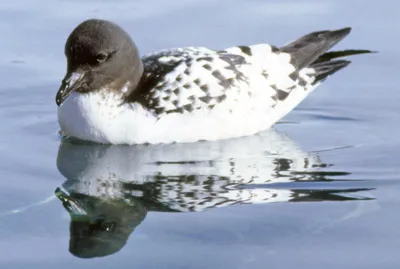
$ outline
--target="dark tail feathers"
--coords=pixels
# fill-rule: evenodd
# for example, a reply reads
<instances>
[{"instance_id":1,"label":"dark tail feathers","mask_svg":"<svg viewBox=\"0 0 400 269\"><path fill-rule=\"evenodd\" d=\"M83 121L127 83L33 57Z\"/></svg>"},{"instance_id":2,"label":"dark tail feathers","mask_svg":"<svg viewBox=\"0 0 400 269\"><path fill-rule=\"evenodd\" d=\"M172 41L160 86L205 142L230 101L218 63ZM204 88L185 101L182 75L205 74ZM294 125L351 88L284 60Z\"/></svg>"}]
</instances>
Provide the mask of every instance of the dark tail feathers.
<instances>
[{"instance_id":1,"label":"dark tail feathers","mask_svg":"<svg viewBox=\"0 0 400 269\"><path fill-rule=\"evenodd\" d=\"M318 57L315 61L311 63L310 67L314 68L316 72L316 77L314 83L320 82L324 80L329 76L333 74L346 66L351 63L351 61L345 60L339 60L335 59L347 56L356 55L360 54L373 53L373 51L365 50L345 50L341 51L335 51L327 52Z\"/></svg>"},{"instance_id":2,"label":"dark tail feathers","mask_svg":"<svg viewBox=\"0 0 400 269\"><path fill-rule=\"evenodd\" d=\"M346 60L338 60L335 58L359 54L370 53L373 51L365 50L347 50L326 52L330 49L350 33L351 29L350 27L332 31L319 31L308 34L280 48L282 52L290 53L292 61L296 68L296 70L300 70L305 67L311 67L316 69L316 78L315 83L323 80L330 75L343 68L349 64L350 62Z\"/></svg>"}]
</instances>

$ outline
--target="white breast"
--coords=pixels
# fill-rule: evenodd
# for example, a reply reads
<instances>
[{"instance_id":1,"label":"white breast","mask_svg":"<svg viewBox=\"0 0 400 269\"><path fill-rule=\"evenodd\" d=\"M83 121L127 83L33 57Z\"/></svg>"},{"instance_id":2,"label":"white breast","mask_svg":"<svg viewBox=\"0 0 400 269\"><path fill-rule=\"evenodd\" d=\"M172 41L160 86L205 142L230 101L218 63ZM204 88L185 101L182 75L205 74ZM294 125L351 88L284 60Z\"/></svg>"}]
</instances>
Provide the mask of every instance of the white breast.
<instances>
[{"instance_id":1,"label":"white breast","mask_svg":"<svg viewBox=\"0 0 400 269\"><path fill-rule=\"evenodd\" d=\"M148 130L154 123L156 119L152 114L146 111L138 104L122 104L120 97L112 93L99 91L86 94L72 93L63 103L58 109L58 119L62 130L65 135L74 137L80 139L101 143L124 144L134 141L138 143L143 143L147 141L141 141L140 135L142 132L141 128Z\"/></svg>"}]
</instances>

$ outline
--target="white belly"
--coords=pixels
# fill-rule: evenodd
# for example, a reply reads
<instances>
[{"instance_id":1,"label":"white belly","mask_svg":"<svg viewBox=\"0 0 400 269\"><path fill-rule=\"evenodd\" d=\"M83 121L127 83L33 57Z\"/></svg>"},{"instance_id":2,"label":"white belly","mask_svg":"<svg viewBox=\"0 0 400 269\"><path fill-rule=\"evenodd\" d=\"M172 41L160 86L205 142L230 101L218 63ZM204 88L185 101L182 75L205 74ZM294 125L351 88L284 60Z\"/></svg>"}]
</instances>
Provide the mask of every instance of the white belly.
<instances>
[{"instance_id":1,"label":"white belly","mask_svg":"<svg viewBox=\"0 0 400 269\"><path fill-rule=\"evenodd\" d=\"M119 97L109 93L94 92L85 94L73 93L68 97L58 109L58 118L63 134L83 140L108 144L126 144L188 142L193 142L201 140L218 140L251 135L269 128L292 109L311 92L311 88L306 91L300 90L291 93L285 101L274 106L269 103L270 97L266 94L233 100L217 106L212 109L198 110L192 112L164 114L160 118L152 112L144 109L142 105L137 103L129 104L122 104ZM264 88L261 92L269 92Z\"/></svg>"}]
</instances>

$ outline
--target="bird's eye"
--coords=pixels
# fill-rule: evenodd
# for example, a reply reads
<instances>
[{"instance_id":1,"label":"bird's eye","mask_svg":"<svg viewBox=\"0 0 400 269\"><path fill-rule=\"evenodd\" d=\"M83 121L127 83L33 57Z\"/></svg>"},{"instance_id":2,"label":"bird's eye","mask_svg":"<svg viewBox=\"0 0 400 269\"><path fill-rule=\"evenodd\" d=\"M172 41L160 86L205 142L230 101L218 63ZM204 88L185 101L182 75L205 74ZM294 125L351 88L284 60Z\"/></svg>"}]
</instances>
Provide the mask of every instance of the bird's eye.
<instances>
[{"instance_id":1,"label":"bird's eye","mask_svg":"<svg viewBox=\"0 0 400 269\"><path fill-rule=\"evenodd\" d=\"M107 60L108 56L106 53L101 53L97 55L96 58L96 59L98 63L102 63Z\"/></svg>"}]
</instances>

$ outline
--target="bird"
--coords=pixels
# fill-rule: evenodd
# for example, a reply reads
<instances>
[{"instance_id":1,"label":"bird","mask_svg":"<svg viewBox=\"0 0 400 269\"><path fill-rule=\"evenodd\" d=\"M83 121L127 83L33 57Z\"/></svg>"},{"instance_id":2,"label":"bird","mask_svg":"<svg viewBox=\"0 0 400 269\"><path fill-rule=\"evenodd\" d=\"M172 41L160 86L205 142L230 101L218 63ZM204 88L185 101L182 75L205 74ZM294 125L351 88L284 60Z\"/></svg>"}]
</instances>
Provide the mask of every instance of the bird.
<instances>
[{"instance_id":1,"label":"bird","mask_svg":"<svg viewBox=\"0 0 400 269\"><path fill-rule=\"evenodd\" d=\"M67 38L64 51L67 62L66 74L56 95L57 115L61 134L65 137L102 144L136 144L185 143L236 138L253 135L268 129L292 110L329 76L348 65L350 61L341 58L347 56L373 52L368 50L352 50L328 51L351 32L351 27L334 30L317 31L303 36L280 47L264 43L246 46L242 45L219 50L210 49L205 47L188 47L167 49L140 56L139 51L132 38L122 27L108 20L96 19L88 19L77 25Z\"/></svg>"}]
</instances>

